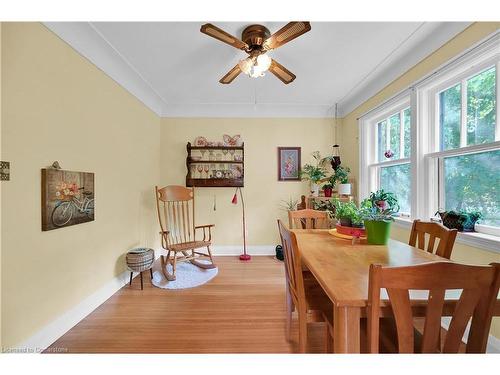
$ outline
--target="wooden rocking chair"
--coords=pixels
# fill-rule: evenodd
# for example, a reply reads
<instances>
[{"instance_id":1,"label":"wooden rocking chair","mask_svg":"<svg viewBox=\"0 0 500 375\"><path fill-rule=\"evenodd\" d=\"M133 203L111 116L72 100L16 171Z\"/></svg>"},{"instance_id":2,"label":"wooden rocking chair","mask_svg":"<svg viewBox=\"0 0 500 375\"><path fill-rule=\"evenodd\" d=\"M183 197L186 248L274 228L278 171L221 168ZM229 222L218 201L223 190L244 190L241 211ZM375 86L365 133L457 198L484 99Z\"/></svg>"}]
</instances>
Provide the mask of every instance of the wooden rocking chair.
<instances>
[{"instance_id":1,"label":"wooden rocking chair","mask_svg":"<svg viewBox=\"0 0 500 375\"><path fill-rule=\"evenodd\" d=\"M194 219L194 188L188 188L181 186L172 185L161 188L155 187L158 216L161 230L160 234L162 246L167 252L167 256L161 255L161 264L162 270L167 280L172 281L176 279L176 266L177 262L187 261L201 268L207 269L216 268L210 251L211 239L211 228L215 226L214 224L195 226ZM199 229L203 229L203 240L196 240L195 233ZM211 263L202 263L197 260L200 257L208 257ZM207 253L198 252L194 250L207 247ZM168 263L172 265L172 274L167 269Z\"/></svg>"}]
</instances>

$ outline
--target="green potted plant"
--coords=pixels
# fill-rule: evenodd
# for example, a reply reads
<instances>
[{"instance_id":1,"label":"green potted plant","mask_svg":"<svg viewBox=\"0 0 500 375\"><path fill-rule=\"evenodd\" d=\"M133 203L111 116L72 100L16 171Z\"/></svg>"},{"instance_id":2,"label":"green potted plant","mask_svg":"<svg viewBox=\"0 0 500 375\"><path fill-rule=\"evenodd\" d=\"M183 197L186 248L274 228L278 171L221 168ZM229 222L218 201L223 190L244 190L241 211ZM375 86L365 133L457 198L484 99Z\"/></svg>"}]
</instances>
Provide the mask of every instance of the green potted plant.
<instances>
[{"instance_id":1,"label":"green potted plant","mask_svg":"<svg viewBox=\"0 0 500 375\"><path fill-rule=\"evenodd\" d=\"M364 216L371 210L372 204L371 206L371 201L368 199L364 199L360 204L359 209L357 209L353 217L352 218L352 226L356 228L363 228L364 226Z\"/></svg>"},{"instance_id":2,"label":"green potted plant","mask_svg":"<svg viewBox=\"0 0 500 375\"><path fill-rule=\"evenodd\" d=\"M280 205L280 209L284 210L285 211L295 211L297 207L298 203L298 200L290 197L288 200L281 200Z\"/></svg>"},{"instance_id":3,"label":"green potted plant","mask_svg":"<svg viewBox=\"0 0 500 375\"><path fill-rule=\"evenodd\" d=\"M327 177L324 169L321 165L321 159L319 151L316 151L311 154L315 160L315 164L305 164L301 172L301 176L302 180L309 180L311 183L311 191L313 196L317 197L319 194L319 184L324 177Z\"/></svg>"},{"instance_id":4,"label":"green potted plant","mask_svg":"<svg viewBox=\"0 0 500 375\"><path fill-rule=\"evenodd\" d=\"M483 217L483 216L480 212L474 211L469 212L465 211L452 211L438 211L437 213L441 218L443 225L451 229L457 229L458 231L471 232L475 232L475 225L477 221Z\"/></svg>"},{"instance_id":5,"label":"green potted plant","mask_svg":"<svg viewBox=\"0 0 500 375\"><path fill-rule=\"evenodd\" d=\"M327 197L332 197L333 189L334 186L330 183L329 182L322 186L324 192L324 196Z\"/></svg>"},{"instance_id":6,"label":"green potted plant","mask_svg":"<svg viewBox=\"0 0 500 375\"><path fill-rule=\"evenodd\" d=\"M394 216L399 210L399 205L394 194L386 192L382 189L371 193L369 200L371 207L367 207L363 212L363 217L367 235L367 240L368 244L383 245L387 244L389 238L391 225L392 221L394 221Z\"/></svg>"},{"instance_id":7,"label":"green potted plant","mask_svg":"<svg viewBox=\"0 0 500 375\"><path fill-rule=\"evenodd\" d=\"M333 220L335 217L335 200L326 200L324 201L313 201L313 208L316 210L322 211L326 211L327 212L330 219Z\"/></svg>"},{"instance_id":8,"label":"green potted plant","mask_svg":"<svg viewBox=\"0 0 500 375\"><path fill-rule=\"evenodd\" d=\"M371 193L369 199L371 202L373 207L377 207L381 210L390 210L395 213L399 211L399 205L396 197L393 193L384 191L385 190L381 189Z\"/></svg>"},{"instance_id":9,"label":"green potted plant","mask_svg":"<svg viewBox=\"0 0 500 375\"><path fill-rule=\"evenodd\" d=\"M333 176L334 176L335 183L337 183L337 188L339 196L340 195L350 195L351 193L351 185L348 181L348 176L350 172L350 168L346 167L339 166L335 171Z\"/></svg>"},{"instance_id":10,"label":"green potted plant","mask_svg":"<svg viewBox=\"0 0 500 375\"><path fill-rule=\"evenodd\" d=\"M340 223L340 225L350 227L352 226L353 218L355 219L358 211L356 206L354 202L349 202L343 203L336 199L335 204L335 216Z\"/></svg>"}]
</instances>

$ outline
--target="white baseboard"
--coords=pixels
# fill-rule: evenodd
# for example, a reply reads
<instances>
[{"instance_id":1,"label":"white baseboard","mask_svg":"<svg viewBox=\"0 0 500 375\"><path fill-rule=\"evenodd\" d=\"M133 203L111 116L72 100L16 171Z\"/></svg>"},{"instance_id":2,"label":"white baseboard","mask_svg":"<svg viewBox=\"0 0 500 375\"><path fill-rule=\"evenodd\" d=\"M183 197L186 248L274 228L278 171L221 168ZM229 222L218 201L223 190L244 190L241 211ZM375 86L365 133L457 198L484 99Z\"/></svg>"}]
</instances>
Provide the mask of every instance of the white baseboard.
<instances>
[{"instance_id":1,"label":"white baseboard","mask_svg":"<svg viewBox=\"0 0 500 375\"><path fill-rule=\"evenodd\" d=\"M93 311L126 284L129 282L130 271L126 271L114 278L88 297L44 327L28 339L14 348L7 349L13 352L32 353L40 353L47 348L58 339Z\"/></svg>"},{"instance_id":2,"label":"white baseboard","mask_svg":"<svg viewBox=\"0 0 500 375\"><path fill-rule=\"evenodd\" d=\"M211 248L213 256L237 256L243 253L243 245L229 245L227 246L212 246ZM247 247L247 253L253 256L260 256L275 255L275 245L251 245Z\"/></svg>"}]
</instances>

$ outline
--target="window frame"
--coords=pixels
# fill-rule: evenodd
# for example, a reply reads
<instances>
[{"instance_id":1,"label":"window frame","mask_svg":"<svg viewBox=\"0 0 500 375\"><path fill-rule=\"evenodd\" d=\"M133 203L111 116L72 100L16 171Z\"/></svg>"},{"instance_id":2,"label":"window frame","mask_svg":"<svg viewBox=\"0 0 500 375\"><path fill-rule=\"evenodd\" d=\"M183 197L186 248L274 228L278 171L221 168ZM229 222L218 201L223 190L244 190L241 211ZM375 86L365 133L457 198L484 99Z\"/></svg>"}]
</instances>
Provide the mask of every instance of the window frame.
<instances>
[{"instance_id":1,"label":"window frame","mask_svg":"<svg viewBox=\"0 0 500 375\"><path fill-rule=\"evenodd\" d=\"M429 83L425 86L417 90L422 92L430 110L430 120L428 124L430 137L429 147L423 156L425 160L424 165L427 165L425 181L438 181L438 187L426 186L427 205L421 208L426 217L433 217L437 209L444 207L445 202L444 191L444 157L450 157L497 150L500 150L500 138L499 103L500 92L499 88L500 62L498 55L477 59L471 67L460 72L450 71L436 83ZM467 114L467 80L487 70L492 67L496 67L496 109L494 142L467 146ZM439 94L445 90L461 83L461 117L460 147L441 151L440 112L440 105ZM475 230L479 233L483 233L500 237L500 227L477 224ZM422 127L426 125L418 124Z\"/></svg>"},{"instance_id":2,"label":"window frame","mask_svg":"<svg viewBox=\"0 0 500 375\"><path fill-rule=\"evenodd\" d=\"M361 164L360 169L361 173L360 178L360 199L368 198L370 192L378 189L380 185L380 171L382 167L386 167L405 164L410 164L411 169L411 157L392 160L378 161L378 124L385 120L389 123L389 118L399 113L400 117L400 156L403 149L401 144L404 144L404 119L403 114L406 109L411 109L410 94L408 92L397 98L386 106L380 108L369 117L360 122L361 145L362 144L361 150L366 150L360 159ZM411 209L409 213L401 213L400 217L409 218L412 216ZM413 148L410 143L410 150ZM390 138L386 140L390 143ZM410 125L412 120L410 116ZM371 143L370 139L375 141Z\"/></svg>"},{"instance_id":3,"label":"window frame","mask_svg":"<svg viewBox=\"0 0 500 375\"><path fill-rule=\"evenodd\" d=\"M411 173L411 208L410 219L430 220L443 201L443 161L445 157L500 149L500 32L495 32L456 58L449 61L382 104L359 118L360 146L359 175L359 197L364 200L377 184L370 167L382 164L372 162L377 156L377 132L373 130L383 116L393 112L395 108L407 102L409 97L411 113L411 153L410 157ZM467 146L467 133L463 130L467 123L466 106L467 87L462 83L493 66L496 66L496 118L494 142ZM462 104L461 117L461 146L465 144L465 147L440 151L439 93L457 84L461 83ZM477 233L459 233L458 241L471 245L499 252L500 236L500 228L481 224L476 226ZM409 228L411 221L396 217L396 223ZM386 162L390 164L402 164L402 159Z\"/></svg>"}]
</instances>

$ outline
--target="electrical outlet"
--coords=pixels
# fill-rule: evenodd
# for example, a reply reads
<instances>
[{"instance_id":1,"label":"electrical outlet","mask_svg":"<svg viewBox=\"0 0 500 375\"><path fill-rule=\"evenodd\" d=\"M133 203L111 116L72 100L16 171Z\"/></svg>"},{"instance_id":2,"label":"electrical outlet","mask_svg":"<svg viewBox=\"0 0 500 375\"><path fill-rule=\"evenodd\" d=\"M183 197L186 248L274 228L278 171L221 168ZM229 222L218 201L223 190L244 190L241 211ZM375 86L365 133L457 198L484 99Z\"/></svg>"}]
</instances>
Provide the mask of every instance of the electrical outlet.
<instances>
[{"instance_id":1,"label":"electrical outlet","mask_svg":"<svg viewBox=\"0 0 500 375\"><path fill-rule=\"evenodd\" d=\"M10 179L10 162L0 161L0 181L9 181Z\"/></svg>"}]
</instances>

